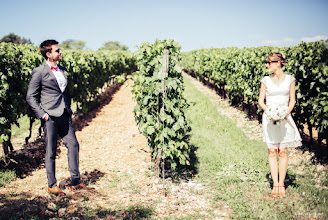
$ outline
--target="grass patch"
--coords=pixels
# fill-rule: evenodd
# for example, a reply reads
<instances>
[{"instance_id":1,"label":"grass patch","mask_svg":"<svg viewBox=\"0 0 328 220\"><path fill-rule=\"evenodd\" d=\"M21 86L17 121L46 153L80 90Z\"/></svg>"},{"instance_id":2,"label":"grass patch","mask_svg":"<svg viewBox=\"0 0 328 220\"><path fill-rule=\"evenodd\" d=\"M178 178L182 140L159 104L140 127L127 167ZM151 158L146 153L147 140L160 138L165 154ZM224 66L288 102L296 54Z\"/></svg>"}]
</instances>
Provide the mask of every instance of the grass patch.
<instances>
[{"instance_id":1,"label":"grass patch","mask_svg":"<svg viewBox=\"0 0 328 220\"><path fill-rule=\"evenodd\" d=\"M16 175L14 171L10 170L2 170L4 171L0 171L0 187L1 187L9 183L15 179L16 177Z\"/></svg>"},{"instance_id":2,"label":"grass patch","mask_svg":"<svg viewBox=\"0 0 328 220\"><path fill-rule=\"evenodd\" d=\"M18 136L22 134L28 130L30 125L30 120L28 116L26 115L18 119L18 122L19 126L18 126L15 124L14 123L11 127L12 135L13 137ZM40 120L36 119L33 124L33 126L39 125L40 124Z\"/></svg>"},{"instance_id":3,"label":"grass patch","mask_svg":"<svg viewBox=\"0 0 328 220\"><path fill-rule=\"evenodd\" d=\"M189 80L185 77L185 96L191 105L186 114L189 123L192 128L191 139L191 144L197 147L196 156L198 157L197 172L197 179L202 182L207 182L214 195L215 199L224 200L233 210L229 217L240 219L244 218L253 219L263 218L266 219L286 219L305 218L309 216L319 215L323 218L328 218L328 192L327 187L320 186L314 184L315 172L314 166L304 166L304 171L302 175L296 173L296 167L289 166L285 184L287 188L288 197L284 199L274 199L269 196L271 183L270 173L268 165L267 150L263 142L249 139L237 126L235 122L228 118L219 114L215 105L203 94L193 86ZM321 184L327 184L325 180Z\"/></svg>"}]
</instances>

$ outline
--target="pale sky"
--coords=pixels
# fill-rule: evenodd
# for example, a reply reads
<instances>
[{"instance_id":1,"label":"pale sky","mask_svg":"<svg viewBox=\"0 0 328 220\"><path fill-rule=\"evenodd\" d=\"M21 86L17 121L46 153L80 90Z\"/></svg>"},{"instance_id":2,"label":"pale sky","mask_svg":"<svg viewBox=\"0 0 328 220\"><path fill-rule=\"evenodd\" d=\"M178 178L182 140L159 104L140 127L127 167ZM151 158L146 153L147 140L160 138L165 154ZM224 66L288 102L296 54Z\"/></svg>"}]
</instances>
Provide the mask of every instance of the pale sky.
<instances>
[{"instance_id":1,"label":"pale sky","mask_svg":"<svg viewBox=\"0 0 328 220\"><path fill-rule=\"evenodd\" d=\"M85 41L88 49L97 50L105 41L118 41L122 44L128 46L130 51L135 51L142 42L153 42L157 39L175 39L182 47L182 51L187 51L204 48L241 47L276 46L294 46L303 41L307 42L317 40L328 39L328 0L273 0L269 1L259 0L169 0L164 1L150 0L62 0L52 1L30 0L0 0L0 38L10 33L14 33L22 37L30 39L34 45L38 46L45 39L55 39L60 42L69 39Z\"/></svg>"}]
</instances>

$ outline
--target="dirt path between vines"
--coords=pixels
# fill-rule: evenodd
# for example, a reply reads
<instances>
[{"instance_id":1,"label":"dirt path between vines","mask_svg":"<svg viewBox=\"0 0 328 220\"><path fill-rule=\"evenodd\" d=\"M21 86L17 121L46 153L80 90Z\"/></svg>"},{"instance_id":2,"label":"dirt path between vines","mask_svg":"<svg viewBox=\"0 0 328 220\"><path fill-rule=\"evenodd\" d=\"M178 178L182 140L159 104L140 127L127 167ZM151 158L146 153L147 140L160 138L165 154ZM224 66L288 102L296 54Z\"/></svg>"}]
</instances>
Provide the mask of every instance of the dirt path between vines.
<instances>
[{"instance_id":1,"label":"dirt path between vines","mask_svg":"<svg viewBox=\"0 0 328 220\"><path fill-rule=\"evenodd\" d=\"M134 119L133 110L135 104L132 100L131 87L131 81L126 81L113 96L111 101L98 112L96 117L91 120L82 130L76 132L80 145L80 172L91 186L95 187L94 191L84 191L72 192L66 188L67 197L57 197L47 193L47 184L45 168L37 169L25 178L16 180L0 189L1 200L0 205L0 213L10 216L37 216L42 219L64 217L68 218L83 219L87 216L91 219L102 219L163 218L186 217L190 215L196 215L200 218L207 218L210 209L211 218L220 219L228 219L229 207L223 205L218 209L211 207L211 194L205 190L203 184L192 181L174 184L169 181L165 182L165 190L168 196L164 196L162 180L152 177L150 151L144 136L139 133ZM60 146L61 152L56 160L56 176L58 182L69 178L67 162L67 151L64 146Z\"/></svg>"}]
</instances>

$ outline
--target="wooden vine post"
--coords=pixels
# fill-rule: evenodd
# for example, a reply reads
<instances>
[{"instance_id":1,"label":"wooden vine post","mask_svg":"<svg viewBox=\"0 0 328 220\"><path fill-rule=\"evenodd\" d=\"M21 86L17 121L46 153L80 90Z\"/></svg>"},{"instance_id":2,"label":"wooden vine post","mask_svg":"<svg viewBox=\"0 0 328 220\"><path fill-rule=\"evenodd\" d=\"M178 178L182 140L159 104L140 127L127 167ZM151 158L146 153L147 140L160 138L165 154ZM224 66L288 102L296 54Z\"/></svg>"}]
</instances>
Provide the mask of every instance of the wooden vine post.
<instances>
[{"instance_id":1,"label":"wooden vine post","mask_svg":"<svg viewBox=\"0 0 328 220\"><path fill-rule=\"evenodd\" d=\"M165 84L164 82L166 77L168 77L169 65L169 50L167 49L164 50L163 60L163 64L161 74L162 93L163 95L162 100L164 101L166 98L166 89ZM165 170L164 169L164 159L161 165L162 155L162 147L158 147L158 149L155 162L155 166L154 171L155 169L155 175L159 177L160 171L160 167L162 164L162 175L164 179ZM164 103L163 103L160 110L160 114L164 114L165 110L165 108ZM163 128L165 128L165 125L163 121ZM162 145L163 147L164 145L164 139Z\"/></svg>"}]
</instances>

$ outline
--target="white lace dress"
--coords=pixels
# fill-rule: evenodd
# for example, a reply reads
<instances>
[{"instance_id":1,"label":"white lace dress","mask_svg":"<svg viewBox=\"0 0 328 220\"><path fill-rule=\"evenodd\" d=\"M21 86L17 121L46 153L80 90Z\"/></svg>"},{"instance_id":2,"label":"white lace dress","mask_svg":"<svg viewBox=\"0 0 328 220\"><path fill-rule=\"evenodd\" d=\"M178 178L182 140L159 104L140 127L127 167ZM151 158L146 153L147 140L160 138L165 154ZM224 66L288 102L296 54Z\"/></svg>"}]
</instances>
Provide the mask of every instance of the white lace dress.
<instances>
[{"instance_id":1,"label":"white lace dress","mask_svg":"<svg viewBox=\"0 0 328 220\"><path fill-rule=\"evenodd\" d=\"M264 111L262 119L263 136L263 140L267 145L268 148L278 149L279 148L294 147L302 146L300 134L292 117L290 113L286 119L279 124L273 124L273 122L269 120L267 116ZM288 106L289 100L289 92L291 83L296 79L290 75L286 75L282 82L278 83L274 82L269 76L266 76L260 81L266 85L266 106L281 104Z\"/></svg>"}]
</instances>

